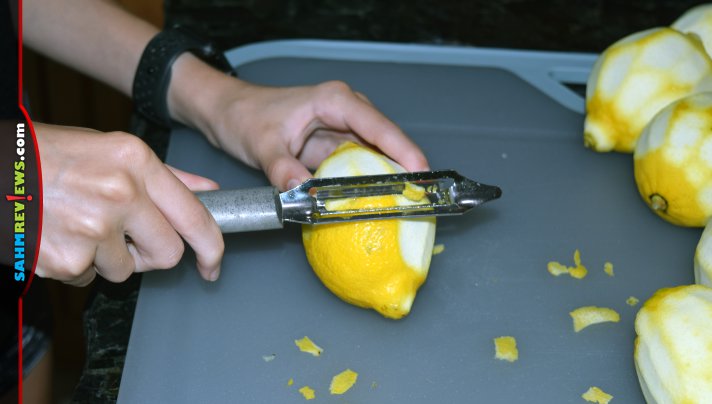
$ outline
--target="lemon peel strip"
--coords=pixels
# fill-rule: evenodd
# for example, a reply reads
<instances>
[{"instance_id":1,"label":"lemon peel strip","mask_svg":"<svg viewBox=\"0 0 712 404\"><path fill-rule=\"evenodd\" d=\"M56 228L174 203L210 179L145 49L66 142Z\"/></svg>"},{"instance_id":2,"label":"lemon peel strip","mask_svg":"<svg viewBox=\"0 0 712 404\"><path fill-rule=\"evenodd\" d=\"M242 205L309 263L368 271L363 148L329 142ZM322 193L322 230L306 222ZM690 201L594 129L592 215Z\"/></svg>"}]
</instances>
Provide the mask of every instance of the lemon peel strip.
<instances>
[{"instance_id":1,"label":"lemon peel strip","mask_svg":"<svg viewBox=\"0 0 712 404\"><path fill-rule=\"evenodd\" d=\"M313 400L315 397L315 392L311 387L307 386L304 386L299 389L299 391L306 400Z\"/></svg>"},{"instance_id":2,"label":"lemon peel strip","mask_svg":"<svg viewBox=\"0 0 712 404\"><path fill-rule=\"evenodd\" d=\"M300 351L308 353L314 356L320 356L323 351L323 349L317 345L307 336L302 338L294 341L296 346L300 349Z\"/></svg>"},{"instance_id":3,"label":"lemon peel strip","mask_svg":"<svg viewBox=\"0 0 712 404\"><path fill-rule=\"evenodd\" d=\"M503 336L494 338L495 350L495 358L500 360L504 360L509 362L513 362L517 360L519 355L518 350L516 343L516 339L511 336Z\"/></svg>"},{"instance_id":4,"label":"lemon peel strip","mask_svg":"<svg viewBox=\"0 0 712 404\"><path fill-rule=\"evenodd\" d=\"M573 320L574 331L578 332L591 325L606 322L620 322L620 315L615 310L608 308L592 306L585 306L576 309L569 313Z\"/></svg>"},{"instance_id":5,"label":"lemon peel strip","mask_svg":"<svg viewBox=\"0 0 712 404\"><path fill-rule=\"evenodd\" d=\"M358 378L358 373L350 369L347 369L342 372L334 376L331 381L330 388L329 387L331 395L339 395L343 394L351 388L356 382Z\"/></svg>"},{"instance_id":6,"label":"lemon peel strip","mask_svg":"<svg viewBox=\"0 0 712 404\"><path fill-rule=\"evenodd\" d=\"M604 271L608 276L612 277L614 276L613 265L611 262L605 262L604 265Z\"/></svg>"},{"instance_id":7,"label":"lemon peel strip","mask_svg":"<svg viewBox=\"0 0 712 404\"><path fill-rule=\"evenodd\" d=\"M581 397L587 401L600 404L608 404L613 398L613 396L609 394L604 392L604 391L597 387L593 386L588 389Z\"/></svg>"}]
</instances>

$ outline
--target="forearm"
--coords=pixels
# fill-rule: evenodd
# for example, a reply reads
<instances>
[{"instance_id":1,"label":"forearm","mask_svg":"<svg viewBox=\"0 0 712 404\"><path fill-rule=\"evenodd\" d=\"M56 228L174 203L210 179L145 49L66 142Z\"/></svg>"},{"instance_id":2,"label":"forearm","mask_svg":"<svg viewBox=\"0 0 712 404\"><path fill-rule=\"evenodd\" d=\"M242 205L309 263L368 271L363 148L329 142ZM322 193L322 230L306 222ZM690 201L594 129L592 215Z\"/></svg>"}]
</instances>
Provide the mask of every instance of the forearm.
<instances>
[{"instance_id":1,"label":"forearm","mask_svg":"<svg viewBox=\"0 0 712 404\"><path fill-rule=\"evenodd\" d=\"M151 38L158 32L157 28L127 12L112 0L24 0L23 7L24 40L27 45L48 56L112 86L131 97L134 77L142 53ZM174 65L168 96L169 111L174 119L205 132L210 138L209 116L217 94L227 85L241 85L238 80L225 81L226 75L212 68L186 52L178 58Z\"/></svg>"},{"instance_id":2,"label":"forearm","mask_svg":"<svg viewBox=\"0 0 712 404\"><path fill-rule=\"evenodd\" d=\"M25 44L50 57L112 86L130 97L134 74L143 50L151 38L158 32L156 28L132 15L110 0L24 0L23 5L23 37Z\"/></svg>"},{"instance_id":3,"label":"forearm","mask_svg":"<svg viewBox=\"0 0 712 404\"><path fill-rule=\"evenodd\" d=\"M239 95L245 96L245 87L252 87L248 84L211 67L190 53L183 53L175 62L172 69L171 81L167 96L168 109L173 119L187 125L197 129L209 138L211 142L216 145L220 143L216 136L215 117L227 102L226 97L233 98Z\"/></svg>"},{"instance_id":4,"label":"forearm","mask_svg":"<svg viewBox=\"0 0 712 404\"><path fill-rule=\"evenodd\" d=\"M344 83L334 82L314 86L275 88L252 85L214 69L186 51L173 62L166 102L171 118L201 131L212 143L251 166L263 169L271 181L282 189L311 176L307 168L315 168L337 144L345 139L360 139L378 148L411 171L427 169L427 161L416 145L395 125L382 114L361 94L355 92ZM109 84L131 97L136 70L144 50L158 30L107 0L25 0L23 18L26 43L49 56Z\"/></svg>"}]
</instances>

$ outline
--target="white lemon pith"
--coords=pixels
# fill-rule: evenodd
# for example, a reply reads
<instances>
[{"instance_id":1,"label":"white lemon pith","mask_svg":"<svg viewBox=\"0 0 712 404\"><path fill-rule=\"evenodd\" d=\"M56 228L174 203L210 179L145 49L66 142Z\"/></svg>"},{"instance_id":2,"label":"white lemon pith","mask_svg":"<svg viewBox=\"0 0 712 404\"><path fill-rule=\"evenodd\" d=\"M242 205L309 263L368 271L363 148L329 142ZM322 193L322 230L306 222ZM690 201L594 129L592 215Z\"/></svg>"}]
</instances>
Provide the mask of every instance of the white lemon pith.
<instances>
[{"instance_id":1,"label":"white lemon pith","mask_svg":"<svg viewBox=\"0 0 712 404\"><path fill-rule=\"evenodd\" d=\"M669 28L654 28L625 37L606 49L597 60L587 83L586 104L586 117L584 125L584 144L593 150L603 152L607 151L632 152L643 128L655 114L671 102L693 93L712 89L712 61L697 38Z\"/></svg>"},{"instance_id":2,"label":"white lemon pith","mask_svg":"<svg viewBox=\"0 0 712 404\"><path fill-rule=\"evenodd\" d=\"M705 228L697 245L694 260L694 267L695 283L711 287L712 287L712 226L709 222Z\"/></svg>"},{"instance_id":3,"label":"white lemon pith","mask_svg":"<svg viewBox=\"0 0 712 404\"><path fill-rule=\"evenodd\" d=\"M673 28L681 32L694 34L701 40L709 56L712 55L712 4L706 4L692 8L686 12L672 24L672 29Z\"/></svg>"},{"instance_id":4,"label":"white lemon pith","mask_svg":"<svg viewBox=\"0 0 712 404\"><path fill-rule=\"evenodd\" d=\"M712 91L689 96L670 104L654 117L644 130L636 146L634 157L634 173L639 192L644 201L660 216L674 224L685 226L703 227L712 213Z\"/></svg>"},{"instance_id":5,"label":"white lemon pith","mask_svg":"<svg viewBox=\"0 0 712 404\"><path fill-rule=\"evenodd\" d=\"M636 316L635 327L637 335L634 354L636 369L642 391L648 404L659 403L681 404L686 403L709 403L712 396L712 289L699 285L690 285L658 290L643 306Z\"/></svg>"},{"instance_id":6,"label":"white lemon pith","mask_svg":"<svg viewBox=\"0 0 712 404\"><path fill-rule=\"evenodd\" d=\"M386 317L397 319L409 313L417 291L427 277L435 235L435 218L420 218L416 219L395 219L303 226L303 241L307 258L315 273L326 287L346 302L365 308L372 308ZM364 147L348 142L338 147L333 154L323 162L315 173L315 177L339 177L396 173L405 171L399 165L382 155ZM328 208L351 209L400 205L418 203L402 195L350 199L333 203Z\"/></svg>"}]
</instances>

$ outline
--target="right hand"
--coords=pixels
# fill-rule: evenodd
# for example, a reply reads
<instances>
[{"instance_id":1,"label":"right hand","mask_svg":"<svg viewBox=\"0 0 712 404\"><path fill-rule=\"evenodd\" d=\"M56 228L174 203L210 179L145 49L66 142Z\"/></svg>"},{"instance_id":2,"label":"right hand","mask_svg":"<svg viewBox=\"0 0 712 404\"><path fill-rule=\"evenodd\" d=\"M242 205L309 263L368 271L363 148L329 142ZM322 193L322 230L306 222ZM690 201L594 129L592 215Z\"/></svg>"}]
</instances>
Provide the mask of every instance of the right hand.
<instances>
[{"instance_id":1,"label":"right hand","mask_svg":"<svg viewBox=\"0 0 712 404\"><path fill-rule=\"evenodd\" d=\"M184 252L183 238L196 252L198 270L204 279L213 281L217 279L224 250L224 242L219 228L210 214L192 192L217 189L217 184L209 179L175 169L163 164L144 142L132 135L118 132L102 133L82 128L47 125L36 123L35 128L41 159L43 190L43 216L41 242L35 274L80 286L88 285L97 274L116 283L125 280L134 272L171 268L177 264Z\"/></svg>"}]
</instances>

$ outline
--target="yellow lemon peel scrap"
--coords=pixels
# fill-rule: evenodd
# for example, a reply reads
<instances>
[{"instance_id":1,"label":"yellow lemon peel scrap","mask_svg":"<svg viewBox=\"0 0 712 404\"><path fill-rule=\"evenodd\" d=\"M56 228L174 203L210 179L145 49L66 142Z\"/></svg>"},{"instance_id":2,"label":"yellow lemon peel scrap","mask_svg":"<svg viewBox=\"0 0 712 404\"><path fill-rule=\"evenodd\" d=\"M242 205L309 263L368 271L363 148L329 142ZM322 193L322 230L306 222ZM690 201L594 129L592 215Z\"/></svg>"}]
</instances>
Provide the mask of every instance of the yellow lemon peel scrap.
<instances>
[{"instance_id":1,"label":"yellow lemon peel scrap","mask_svg":"<svg viewBox=\"0 0 712 404\"><path fill-rule=\"evenodd\" d=\"M332 395L339 395L343 394L351 388L356 382L358 378L358 373L351 370L352 369L347 369L342 372L336 375L332 378L329 390Z\"/></svg>"},{"instance_id":2,"label":"yellow lemon peel scrap","mask_svg":"<svg viewBox=\"0 0 712 404\"><path fill-rule=\"evenodd\" d=\"M501 360L512 362L517 361L519 356L518 349L516 343L516 339L511 336L503 336L494 338L495 350L495 358Z\"/></svg>"},{"instance_id":3,"label":"yellow lemon peel scrap","mask_svg":"<svg viewBox=\"0 0 712 404\"><path fill-rule=\"evenodd\" d=\"M406 198L412 201L417 202L421 201L425 197L426 191L423 187L410 183L406 183L404 189L402 193Z\"/></svg>"},{"instance_id":4,"label":"yellow lemon peel scrap","mask_svg":"<svg viewBox=\"0 0 712 404\"><path fill-rule=\"evenodd\" d=\"M582 279L586 277L588 272L586 267L582 265L579 265L575 267L569 267L569 273L571 277L578 279Z\"/></svg>"},{"instance_id":5,"label":"yellow lemon peel scrap","mask_svg":"<svg viewBox=\"0 0 712 404\"><path fill-rule=\"evenodd\" d=\"M548 272L554 276L559 276L565 274L567 274L574 278L578 279L582 279L587 276L588 271L586 267L581 264L580 251L576 249L573 257L575 266L565 266L565 265L555 261L551 261L547 264L547 268Z\"/></svg>"},{"instance_id":6,"label":"yellow lemon peel scrap","mask_svg":"<svg viewBox=\"0 0 712 404\"><path fill-rule=\"evenodd\" d=\"M563 274L568 274L570 269L566 266L560 263L555 261L552 261L547 264L547 268L548 272L554 276L559 276Z\"/></svg>"},{"instance_id":7,"label":"yellow lemon peel scrap","mask_svg":"<svg viewBox=\"0 0 712 404\"><path fill-rule=\"evenodd\" d=\"M315 397L315 392L311 387L307 386L304 386L299 389L299 391L306 400L313 400Z\"/></svg>"},{"instance_id":8,"label":"yellow lemon peel scrap","mask_svg":"<svg viewBox=\"0 0 712 404\"><path fill-rule=\"evenodd\" d=\"M300 351L308 353L314 356L320 356L323 351L323 349L314 343L309 337L305 336L305 337L294 341L296 346L300 349Z\"/></svg>"},{"instance_id":9,"label":"yellow lemon peel scrap","mask_svg":"<svg viewBox=\"0 0 712 404\"><path fill-rule=\"evenodd\" d=\"M604 271L608 276L613 277L614 275L613 264L610 262L605 262L604 265Z\"/></svg>"},{"instance_id":10,"label":"yellow lemon peel scrap","mask_svg":"<svg viewBox=\"0 0 712 404\"><path fill-rule=\"evenodd\" d=\"M289 378L289 380L287 382L287 386L291 386L295 383L294 382L293 378Z\"/></svg>"},{"instance_id":11,"label":"yellow lemon peel scrap","mask_svg":"<svg viewBox=\"0 0 712 404\"><path fill-rule=\"evenodd\" d=\"M581 257L580 250L576 249L573 256L574 260L575 267L569 267L569 275L577 279L583 279L587 275L587 271L586 267L582 265L581 261Z\"/></svg>"},{"instance_id":12,"label":"yellow lemon peel scrap","mask_svg":"<svg viewBox=\"0 0 712 404\"><path fill-rule=\"evenodd\" d=\"M591 325L606 322L620 322L620 315L615 310L608 308L592 306L585 306L576 309L569 313L573 320L574 331L577 332Z\"/></svg>"},{"instance_id":13,"label":"yellow lemon peel scrap","mask_svg":"<svg viewBox=\"0 0 712 404\"><path fill-rule=\"evenodd\" d=\"M444 244L435 244L433 248L432 255L437 255L441 253L445 250L445 248Z\"/></svg>"},{"instance_id":14,"label":"yellow lemon peel scrap","mask_svg":"<svg viewBox=\"0 0 712 404\"><path fill-rule=\"evenodd\" d=\"M635 297L631 296L626 299L626 304L628 304L630 306L635 306L639 303L639 299L638 299Z\"/></svg>"},{"instance_id":15,"label":"yellow lemon peel scrap","mask_svg":"<svg viewBox=\"0 0 712 404\"><path fill-rule=\"evenodd\" d=\"M608 404L613 398L613 396L605 392L599 388L594 386L589 388L581 397L587 401L599 404Z\"/></svg>"}]
</instances>

